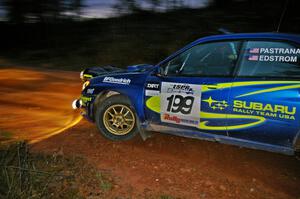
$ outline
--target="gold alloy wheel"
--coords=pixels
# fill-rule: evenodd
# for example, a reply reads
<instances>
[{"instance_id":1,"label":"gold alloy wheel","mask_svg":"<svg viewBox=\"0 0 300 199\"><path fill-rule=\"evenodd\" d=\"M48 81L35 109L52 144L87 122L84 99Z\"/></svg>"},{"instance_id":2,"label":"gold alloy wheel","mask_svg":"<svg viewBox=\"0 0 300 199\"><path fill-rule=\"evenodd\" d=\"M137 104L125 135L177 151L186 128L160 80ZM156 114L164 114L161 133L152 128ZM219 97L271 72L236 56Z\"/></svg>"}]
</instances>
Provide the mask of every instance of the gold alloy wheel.
<instances>
[{"instance_id":1,"label":"gold alloy wheel","mask_svg":"<svg viewBox=\"0 0 300 199\"><path fill-rule=\"evenodd\" d=\"M115 135L125 135L127 134L134 128L135 124L135 116L134 114L128 106L121 104L117 104L109 107L107 109L104 113L103 118L103 122L106 129L111 133Z\"/></svg>"}]
</instances>

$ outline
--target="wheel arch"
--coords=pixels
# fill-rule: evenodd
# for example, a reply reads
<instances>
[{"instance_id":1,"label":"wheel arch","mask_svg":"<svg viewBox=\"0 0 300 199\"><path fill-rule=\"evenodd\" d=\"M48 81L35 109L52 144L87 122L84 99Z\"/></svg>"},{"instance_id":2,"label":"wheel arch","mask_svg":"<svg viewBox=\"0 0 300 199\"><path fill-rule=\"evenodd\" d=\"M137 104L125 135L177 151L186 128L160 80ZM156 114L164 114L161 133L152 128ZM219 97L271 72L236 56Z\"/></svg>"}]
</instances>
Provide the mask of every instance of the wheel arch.
<instances>
[{"instance_id":1,"label":"wheel arch","mask_svg":"<svg viewBox=\"0 0 300 199\"><path fill-rule=\"evenodd\" d=\"M110 96L120 94L122 94L118 92L113 90L106 90L99 92L96 97L93 103L93 114L92 112L93 118L95 118L95 114L99 105L107 98Z\"/></svg>"},{"instance_id":2,"label":"wheel arch","mask_svg":"<svg viewBox=\"0 0 300 199\"><path fill-rule=\"evenodd\" d=\"M143 118L144 114L143 107L141 107L143 103L141 103L143 100L144 99L140 97L144 95L135 95L139 92L136 91L131 93L134 93L134 95L130 95L130 92L125 92L121 90L113 89L106 89L108 90L104 90L98 93L93 103L93 118L95 118L95 114L98 106L107 98L113 95L117 95L119 94L127 97L131 103L140 122L143 121L144 117Z\"/></svg>"}]
</instances>

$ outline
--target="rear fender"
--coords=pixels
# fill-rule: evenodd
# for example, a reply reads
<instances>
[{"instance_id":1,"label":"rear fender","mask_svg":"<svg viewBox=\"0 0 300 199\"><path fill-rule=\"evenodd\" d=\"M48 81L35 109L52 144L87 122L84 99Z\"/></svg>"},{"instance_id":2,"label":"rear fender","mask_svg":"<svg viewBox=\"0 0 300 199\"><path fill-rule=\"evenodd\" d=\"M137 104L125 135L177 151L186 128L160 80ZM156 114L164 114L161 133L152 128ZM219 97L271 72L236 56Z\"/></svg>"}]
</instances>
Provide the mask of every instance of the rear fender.
<instances>
[{"instance_id":1,"label":"rear fender","mask_svg":"<svg viewBox=\"0 0 300 199\"><path fill-rule=\"evenodd\" d=\"M296 136L294 142L294 150L300 152L300 131L299 131Z\"/></svg>"}]
</instances>

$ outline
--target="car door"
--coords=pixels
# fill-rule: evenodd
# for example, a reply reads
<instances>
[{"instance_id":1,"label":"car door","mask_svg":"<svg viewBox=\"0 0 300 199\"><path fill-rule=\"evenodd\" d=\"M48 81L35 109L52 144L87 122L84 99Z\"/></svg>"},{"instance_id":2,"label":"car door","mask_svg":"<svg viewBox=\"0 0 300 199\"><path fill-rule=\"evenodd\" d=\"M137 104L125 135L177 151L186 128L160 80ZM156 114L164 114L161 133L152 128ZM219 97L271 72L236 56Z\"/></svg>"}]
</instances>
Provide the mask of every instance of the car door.
<instances>
[{"instance_id":1,"label":"car door","mask_svg":"<svg viewBox=\"0 0 300 199\"><path fill-rule=\"evenodd\" d=\"M162 72L161 75L153 74L148 77L145 90L146 111L146 117L149 122L152 129L157 131L178 134L195 137L199 136L199 132L227 136L226 117L229 108L228 101L230 89L230 85L233 79L232 75L238 58L241 41L219 41L196 45L166 60L159 66Z\"/></svg>"},{"instance_id":2,"label":"car door","mask_svg":"<svg viewBox=\"0 0 300 199\"><path fill-rule=\"evenodd\" d=\"M228 127L229 136L234 138L246 140L258 143L269 144L276 146L292 148L295 136L299 132L300 106L300 50L298 45L289 42L274 40L252 40L245 43L240 57L239 68L230 93L229 103L233 105L228 115L228 120L231 124L232 128Z\"/></svg>"}]
</instances>

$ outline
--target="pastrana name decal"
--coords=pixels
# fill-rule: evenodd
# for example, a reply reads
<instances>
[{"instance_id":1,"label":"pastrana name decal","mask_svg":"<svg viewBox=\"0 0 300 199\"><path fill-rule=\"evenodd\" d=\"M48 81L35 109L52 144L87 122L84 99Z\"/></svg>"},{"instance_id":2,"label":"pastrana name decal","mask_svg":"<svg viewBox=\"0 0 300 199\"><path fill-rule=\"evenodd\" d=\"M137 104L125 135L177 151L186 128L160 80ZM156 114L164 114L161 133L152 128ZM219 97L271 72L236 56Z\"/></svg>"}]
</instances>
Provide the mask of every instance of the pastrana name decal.
<instances>
[{"instance_id":1,"label":"pastrana name decal","mask_svg":"<svg viewBox=\"0 0 300 199\"><path fill-rule=\"evenodd\" d=\"M249 51L249 53L253 53L268 54L287 54L300 55L300 49L298 48L250 48Z\"/></svg>"}]
</instances>

